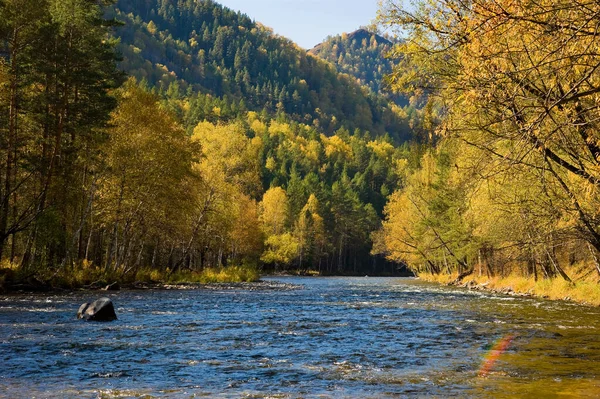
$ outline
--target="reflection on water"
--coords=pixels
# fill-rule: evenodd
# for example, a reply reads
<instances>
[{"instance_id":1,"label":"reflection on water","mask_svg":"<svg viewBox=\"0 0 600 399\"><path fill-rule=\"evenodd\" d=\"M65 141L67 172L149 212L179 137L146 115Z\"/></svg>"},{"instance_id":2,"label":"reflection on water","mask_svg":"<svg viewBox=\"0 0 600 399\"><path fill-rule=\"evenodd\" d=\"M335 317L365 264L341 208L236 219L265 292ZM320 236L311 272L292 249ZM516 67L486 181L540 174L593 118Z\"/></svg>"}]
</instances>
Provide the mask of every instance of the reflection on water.
<instances>
[{"instance_id":1,"label":"reflection on water","mask_svg":"<svg viewBox=\"0 0 600 399\"><path fill-rule=\"evenodd\" d=\"M600 309L529 299L516 299L435 286L409 279L349 278L277 278L288 283L301 284L303 289L263 290L222 290L123 292L112 294L120 320L109 324L94 324L74 320L79 304L94 298L87 294L0 297L0 398L143 398L218 397L278 398L357 397L365 398L400 397L600 397ZM478 371L495 343L509 335L512 339L483 378Z\"/></svg>"}]
</instances>

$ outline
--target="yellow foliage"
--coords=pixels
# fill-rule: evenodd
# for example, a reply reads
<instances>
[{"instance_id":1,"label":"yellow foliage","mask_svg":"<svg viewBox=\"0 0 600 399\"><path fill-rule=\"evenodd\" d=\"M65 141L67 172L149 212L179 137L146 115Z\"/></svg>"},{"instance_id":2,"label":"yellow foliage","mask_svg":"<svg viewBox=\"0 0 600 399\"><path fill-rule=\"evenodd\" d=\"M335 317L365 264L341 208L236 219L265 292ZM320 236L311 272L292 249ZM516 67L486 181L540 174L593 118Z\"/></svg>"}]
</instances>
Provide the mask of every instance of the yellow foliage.
<instances>
[{"instance_id":1,"label":"yellow foliage","mask_svg":"<svg viewBox=\"0 0 600 399\"><path fill-rule=\"evenodd\" d=\"M234 253L244 257L251 258L261 253L263 244L263 235L260 227L258 211L258 203L247 196L240 196L235 203L236 207L236 211L234 217L234 222L231 234L232 247L234 248Z\"/></svg>"},{"instance_id":2,"label":"yellow foliage","mask_svg":"<svg viewBox=\"0 0 600 399\"><path fill-rule=\"evenodd\" d=\"M368 147L372 149L377 156L382 159L387 159L391 158L394 153L395 147L391 144L385 141L379 141L375 140L377 141L372 141L367 144Z\"/></svg>"},{"instance_id":3,"label":"yellow foliage","mask_svg":"<svg viewBox=\"0 0 600 399\"><path fill-rule=\"evenodd\" d=\"M288 220L288 200L286 191L280 187L270 188L264 195L262 201L260 204L260 219L264 233L268 236L278 235L283 233Z\"/></svg>"},{"instance_id":4,"label":"yellow foliage","mask_svg":"<svg viewBox=\"0 0 600 399\"><path fill-rule=\"evenodd\" d=\"M287 123L281 123L277 121L273 120L270 124L268 130L269 133L272 138L279 136L284 136L282 137L287 138L294 139L294 133L291 128Z\"/></svg>"},{"instance_id":5,"label":"yellow foliage","mask_svg":"<svg viewBox=\"0 0 600 399\"><path fill-rule=\"evenodd\" d=\"M410 38L394 47L392 55L400 60L388 82L393 89L413 94L430 87L427 103L422 112L422 128L438 134L437 149L451 149L450 154L425 155L416 171L403 162L398 165L399 174L404 180L404 188L390 199L383 233L384 249L392 258L412 262L414 268L421 270L427 264L439 271L449 266L448 257L460 259L461 270L480 261L504 275L511 270L543 270L546 275L561 275L561 270L575 259L586 261L588 273L595 272L590 265L600 251L600 165L599 161L600 123L598 117L600 77L597 73L600 45L593 26L589 24L589 15L600 12L600 5L577 1L514 1L510 0L461 2L422 0L408 13L394 1L387 2L381 13L382 22L402 28ZM553 298L568 290L560 282L539 283L536 289ZM468 238L471 244L459 245ZM463 254L454 256L462 246Z\"/></svg>"},{"instance_id":6,"label":"yellow foliage","mask_svg":"<svg viewBox=\"0 0 600 399\"><path fill-rule=\"evenodd\" d=\"M265 243L266 249L261 258L262 261L266 263L279 264L290 264L299 256L300 246L296 238L290 233L283 233L285 234L273 235L268 237Z\"/></svg>"},{"instance_id":7,"label":"yellow foliage","mask_svg":"<svg viewBox=\"0 0 600 399\"><path fill-rule=\"evenodd\" d=\"M323 150L322 146L320 142L316 140L308 140L302 145L301 150L305 156L305 160L310 163L310 164L313 169L317 169L320 163L321 155Z\"/></svg>"},{"instance_id":8,"label":"yellow foliage","mask_svg":"<svg viewBox=\"0 0 600 399\"><path fill-rule=\"evenodd\" d=\"M272 157L268 157L270 158L267 158L265 166L269 171L273 172L277 166L277 164L274 158Z\"/></svg>"},{"instance_id":9,"label":"yellow foliage","mask_svg":"<svg viewBox=\"0 0 600 399\"><path fill-rule=\"evenodd\" d=\"M258 158L258 152L262 145L262 139L258 138L250 139L245 135L243 128L237 125L216 126L208 122L201 122L194 130L192 140L201 144L204 157L199 165L206 175L220 174L224 183L231 184L241 190L246 195L256 195L261 191L260 166Z\"/></svg>"},{"instance_id":10,"label":"yellow foliage","mask_svg":"<svg viewBox=\"0 0 600 399\"><path fill-rule=\"evenodd\" d=\"M332 158L338 156L342 157L344 159L351 159L352 155L352 149L350 145L343 141L340 137L336 135L328 138L322 134L321 138L324 144L325 148L325 154L328 158Z\"/></svg>"},{"instance_id":11,"label":"yellow foliage","mask_svg":"<svg viewBox=\"0 0 600 399\"><path fill-rule=\"evenodd\" d=\"M157 28L156 24L152 21L150 21L147 25L147 29L149 33L153 35L157 33Z\"/></svg>"},{"instance_id":12,"label":"yellow foliage","mask_svg":"<svg viewBox=\"0 0 600 399\"><path fill-rule=\"evenodd\" d=\"M211 283L254 282L259 280L260 276L258 272L255 268L232 266L224 268L210 269L203 270L196 278L196 281L207 284L207 283ZM184 282L188 282L185 279Z\"/></svg>"},{"instance_id":13,"label":"yellow foliage","mask_svg":"<svg viewBox=\"0 0 600 399\"><path fill-rule=\"evenodd\" d=\"M569 300L580 303L596 306L600 306L600 286L597 281L579 281L572 284L561 278L545 279L541 279L536 282L531 278L515 275L510 275L503 277L498 276L490 278L485 277L479 277L474 274L463 281L464 284L471 284L478 285L489 291L505 292L510 291L517 294L530 295L551 300ZM450 284L457 280L458 274L433 274L425 272L421 272L418 277L424 281L442 284Z\"/></svg>"},{"instance_id":14,"label":"yellow foliage","mask_svg":"<svg viewBox=\"0 0 600 399\"><path fill-rule=\"evenodd\" d=\"M261 121L259 119L255 119L250 122L250 129L257 135L261 135L268 131L266 124L265 124Z\"/></svg>"}]
</instances>

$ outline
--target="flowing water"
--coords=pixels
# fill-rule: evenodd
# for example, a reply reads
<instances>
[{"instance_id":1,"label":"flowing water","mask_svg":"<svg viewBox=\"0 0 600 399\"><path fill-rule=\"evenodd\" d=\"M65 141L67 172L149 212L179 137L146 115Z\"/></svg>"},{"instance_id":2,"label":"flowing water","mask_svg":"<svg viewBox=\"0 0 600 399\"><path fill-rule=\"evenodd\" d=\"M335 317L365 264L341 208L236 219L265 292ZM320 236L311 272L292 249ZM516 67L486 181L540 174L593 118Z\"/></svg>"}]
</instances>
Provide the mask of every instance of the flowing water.
<instances>
[{"instance_id":1,"label":"flowing water","mask_svg":"<svg viewBox=\"0 0 600 399\"><path fill-rule=\"evenodd\" d=\"M600 309L565 303L507 297L431 285L412 279L350 278L276 278L297 287L270 285L264 289L224 288L183 291L124 291L111 294L120 320L108 324L85 322L74 319L80 303L98 298L98 293L79 293L44 296L21 295L0 297L0 398L191 398L195 397L304 398L458 397L463 398L555 397L600 398ZM506 352L490 352L496 343L503 340ZM487 358L488 374L479 372Z\"/></svg>"}]
</instances>

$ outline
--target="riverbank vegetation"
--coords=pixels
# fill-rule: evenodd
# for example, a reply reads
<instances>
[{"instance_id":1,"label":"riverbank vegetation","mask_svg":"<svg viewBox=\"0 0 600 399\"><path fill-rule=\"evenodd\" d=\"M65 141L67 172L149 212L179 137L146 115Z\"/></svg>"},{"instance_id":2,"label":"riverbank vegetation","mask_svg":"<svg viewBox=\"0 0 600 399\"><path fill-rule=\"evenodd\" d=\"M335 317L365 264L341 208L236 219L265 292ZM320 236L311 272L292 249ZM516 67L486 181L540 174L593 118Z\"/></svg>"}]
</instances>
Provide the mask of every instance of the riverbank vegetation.
<instances>
[{"instance_id":1,"label":"riverbank vegetation","mask_svg":"<svg viewBox=\"0 0 600 399\"><path fill-rule=\"evenodd\" d=\"M208 267L201 270L179 270L174 272L169 269L149 268L143 268L124 274L120 271L107 272L105 268L99 267L85 260L68 269L53 270L49 269L41 269L34 275L26 279L22 278L21 270L18 264L10 264L4 263L0 277L0 291L37 291L41 292L59 290L87 289L96 290L118 290L122 288L144 289L151 288L163 288L170 285L206 284L259 282L260 278L260 272L257 267L245 266Z\"/></svg>"},{"instance_id":2,"label":"riverbank vegetation","mask_svg":"<svg viewBox=\"0 0 600 399\"><path fill-rule=\"evenodd\" d=\"M551 300L561 300L572 301L591 306L600 306L600 292L597 279L575 279L572 283L561 278L545 278L536 280L532 278L518 274L513 274L506 276L497 275L490 277L484 275L472 274L459 280L459 274L456 272L448 274L434 274L427 272L420 272L419 280L445 285L462 287L477 291L485 291L520 297L533 297Z\"/></svg>"},{"instance_id":3,"label":"riverbank vegetation","mask_svg":"<svg viewBox=\"0 0 600 399\"><path fill-rule=\"evenodd\" d=\"M600 63L597 20L598 5L583 1L439 1L418 1L411 11L403 10L397 1L388 1L381 13L382 22L408 33L408 40L397 45L393 51L399 63L388 80L397 90L428 97L427 118L434 133L418 167L399 164L404 185L392 195L386 210L386 221L377 235L377 251L394 260L405 262L418 273L454 279L476 278L494 285L523 285L522 291L533 290L541 295L576 298L597 303L600 275L600 129L598 121L600 82L598 67Z\"/></svg>"}]
</instances>

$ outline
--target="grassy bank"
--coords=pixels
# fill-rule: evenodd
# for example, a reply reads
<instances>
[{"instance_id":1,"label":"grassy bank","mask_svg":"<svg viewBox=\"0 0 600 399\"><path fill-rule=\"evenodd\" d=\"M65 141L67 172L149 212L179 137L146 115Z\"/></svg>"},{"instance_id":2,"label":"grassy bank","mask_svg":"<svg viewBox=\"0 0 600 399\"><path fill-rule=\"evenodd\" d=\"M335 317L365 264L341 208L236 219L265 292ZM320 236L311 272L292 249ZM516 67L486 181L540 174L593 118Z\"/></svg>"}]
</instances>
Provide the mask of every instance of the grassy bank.
<instances>
[{"instance_id":1,"label":"grassy bank","mask_svg":"<svg viewBox=\"0 0 600 399\"><path fill-rule=\"evenodd\" d=\"M84 262L80 266L68 267L52 272L27 272L5 262L0 269L0 292L21 291L41 291L71 289L101 289L108 286L119 287L132 287L148 285L195 283L201 284L255 282L260 279L260 273L256 267L246 266L231 266L220 268L209 268L198 271L183 270L179 271L144 269L140 269L134 272L125 273L106 270Z\"/></svg>"},{"instance_id":2,"label":"grassy bank","mask_svg":"<svg viewBox=\"0 0 600 399\"><path fill-rule=\"evenodd\" d=\"M600 285L597 280L591 279L582 280L571 283L561 278L545 279L539 279L536 281L532 278L515 275L504 277L495 276L495 277L480 276L473 274L457 282L458 273L434 275L436 274L420 273L419 278L424 281L432 282L444 285L454 285L467 287L467 288L515 295L526 295L553 300L567 300L594 306L600 306Z\"/></svg>"}]
</instances>

